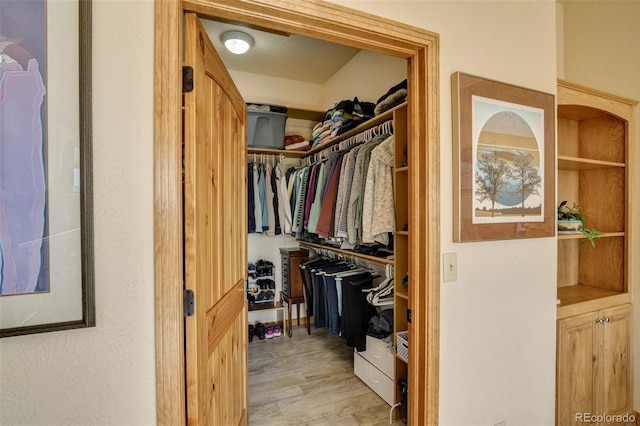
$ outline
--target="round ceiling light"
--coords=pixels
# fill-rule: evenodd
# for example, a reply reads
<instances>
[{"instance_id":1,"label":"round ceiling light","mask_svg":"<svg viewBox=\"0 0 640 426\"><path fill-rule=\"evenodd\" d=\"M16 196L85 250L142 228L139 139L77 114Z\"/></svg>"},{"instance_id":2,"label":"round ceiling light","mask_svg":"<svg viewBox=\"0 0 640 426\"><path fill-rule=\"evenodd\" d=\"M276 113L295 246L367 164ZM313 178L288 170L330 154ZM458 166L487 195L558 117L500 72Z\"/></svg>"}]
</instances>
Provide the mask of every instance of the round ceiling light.
<instances>
[{"instance_id":1,"label":"round ceiling light","mask_svg":"<svg viewBox=\"0 0 640 426\"><path fill-rule=\"evenodd\" d=\"M254 39L250 35L240 31L226 31L219 37L225 46L231 53L238 54L244 54L252 47L254 43Z\"/></svg>"}]
</instances>

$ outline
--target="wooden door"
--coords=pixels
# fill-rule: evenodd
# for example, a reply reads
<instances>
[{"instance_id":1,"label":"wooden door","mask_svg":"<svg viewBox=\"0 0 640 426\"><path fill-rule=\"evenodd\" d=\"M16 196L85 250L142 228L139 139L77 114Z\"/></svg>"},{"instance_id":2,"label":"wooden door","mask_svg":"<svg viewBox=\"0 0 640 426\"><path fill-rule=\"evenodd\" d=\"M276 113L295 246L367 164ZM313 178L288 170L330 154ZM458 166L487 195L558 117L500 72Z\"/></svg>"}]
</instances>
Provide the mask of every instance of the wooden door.
<instances>
[{"instance_id":1,"label":"wooden door","mask_svg":"<svg viewBox=\"0 0 640 426\"><path fill-rule=\"evenodd\" d=\"M597 413L608 414L624 414L631 410L632 387L631 364L632 360L630 348L631 342L631 305L625 305L603 311L600 316L604 321L599 329L600 335L599 343L600 347L599 365L602 383L596 385L596 392L600 395Z\"/></svg>"},{"instance_id":2,"label":"wooden door","mask_svg":"<svg viewBox=\"0 0 640 426\"><path fill-rule=\"evenodd\" d=\"M195 14L188 12L185 16L185 65L193 68L193 90L184 96L184 236L185 288L194 292L194 316L185 318L186 362L186 400L187 420L189 425L238 425L247 423L248 380L247 341L247 308L244 286L246 275L246 129L246 106Z\"/></svg>"},{"instance_id":3,"label":"wooden door","mask_svg":"<svg viewBox=\"0 0 640 426\"><path fill-rule=\"evenodd\" d=\"M594 383L596 371L597 335L598 317L596 313L589 313L558 321L558 341L557 356L558 360L557 385L557 425L562 426L584 424L591 424L585 422L577 421L576 413L597 413L594 395Z\"/></svg>"}]
</instances>

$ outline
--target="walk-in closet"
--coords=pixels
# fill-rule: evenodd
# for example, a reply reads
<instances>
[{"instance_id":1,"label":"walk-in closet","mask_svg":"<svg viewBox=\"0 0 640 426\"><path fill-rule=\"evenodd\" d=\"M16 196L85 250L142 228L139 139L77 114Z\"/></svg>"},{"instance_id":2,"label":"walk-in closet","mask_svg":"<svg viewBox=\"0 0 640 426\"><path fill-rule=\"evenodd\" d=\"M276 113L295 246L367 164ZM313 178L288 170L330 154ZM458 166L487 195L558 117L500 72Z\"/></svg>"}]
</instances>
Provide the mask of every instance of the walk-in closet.
<instances>
[{"instance_id":1,"label":"walk-in closet","mask_svg":"<svg viewBox=\"0 0 640 426\"><path fill-rule=\"evenodd\" d=\"M339 420L346 424L403 424L406 417L408 274L408 247L407 66L406 60L303 37L200 19L248 107L247 203L248 241L247 286L249 337L249 424L319 423ZM224 49L222 35L239 30L254 39L249 55L232 55Z\"/></svg>"}]
</instances>

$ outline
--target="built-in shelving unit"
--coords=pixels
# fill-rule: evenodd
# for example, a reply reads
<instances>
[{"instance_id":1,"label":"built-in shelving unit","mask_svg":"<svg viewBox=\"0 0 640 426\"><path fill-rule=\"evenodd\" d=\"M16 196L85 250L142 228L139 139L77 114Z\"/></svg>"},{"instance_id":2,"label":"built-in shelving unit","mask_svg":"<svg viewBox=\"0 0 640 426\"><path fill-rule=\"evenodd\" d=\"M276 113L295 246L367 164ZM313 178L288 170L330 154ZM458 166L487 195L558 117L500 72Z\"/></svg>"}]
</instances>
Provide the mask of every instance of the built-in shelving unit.
<instances>
[{"instance_id":1,"label":"built-in shelving unit","mask_svg":"<svg viewBox=\"0 0 640 426\"><path fill-rule=\"evenodd\" d=\"M557 107L558 127L558 203L566 200L569 205L578 204L587 215L587 227L603 233L593 246L580 234L558 234L557 295L558 300L557 385L557 425L574 424L576 413L595 412L607 415L625 414L630 411L633 383L631 372L632 294L636 285L635 267L630 267L638 255L635 251L635 229L631 221L637 220L636 206L631 201L631 190L638 185L637 165L631 162L635 148L632 142L634 106L636 102L566 82L560 81L558 85Z\"/></svg>"}]
</instances>

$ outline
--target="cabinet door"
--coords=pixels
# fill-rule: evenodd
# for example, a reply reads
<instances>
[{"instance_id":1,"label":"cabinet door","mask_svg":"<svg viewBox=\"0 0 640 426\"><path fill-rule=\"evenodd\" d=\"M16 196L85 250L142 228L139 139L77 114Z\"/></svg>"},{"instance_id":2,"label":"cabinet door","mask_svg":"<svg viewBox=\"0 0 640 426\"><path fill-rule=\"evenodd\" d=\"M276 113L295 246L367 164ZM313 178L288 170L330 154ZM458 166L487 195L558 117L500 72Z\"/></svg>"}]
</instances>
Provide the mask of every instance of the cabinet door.
<instances>
[{"instance_id":1,"label":"cabinet door","mask_svg":"<svg viewBox=\"0 0 640 426\"><path fill-rule=\"evenodd\" d=\"M580 413L597 413L594 395L594 383L596 371L597 335L598 317L597 313L589 313L558 321L557 376L557 399L556 403L557 417L557 425L562 426L579 424L586 425L579 418Z\"/></svg>"},{"instance_id":2,"label":"cabinet door","mask_svg":"<svg viewBox=\"0 0 640 426\"><path fill-rule=\"evenodd\" d=\"M599 339L599 359L598 368L601 372L598 376L602 381L601 386L597 383L596 392L600 395L597 413L612 414L624 414L631 408L632 382L630 365L631 357L630 349L631 337L631 305L624 305L611 309L602 311L600 316L604 321L602 326L598 325Z\"/></svg>"}]
</instances>

